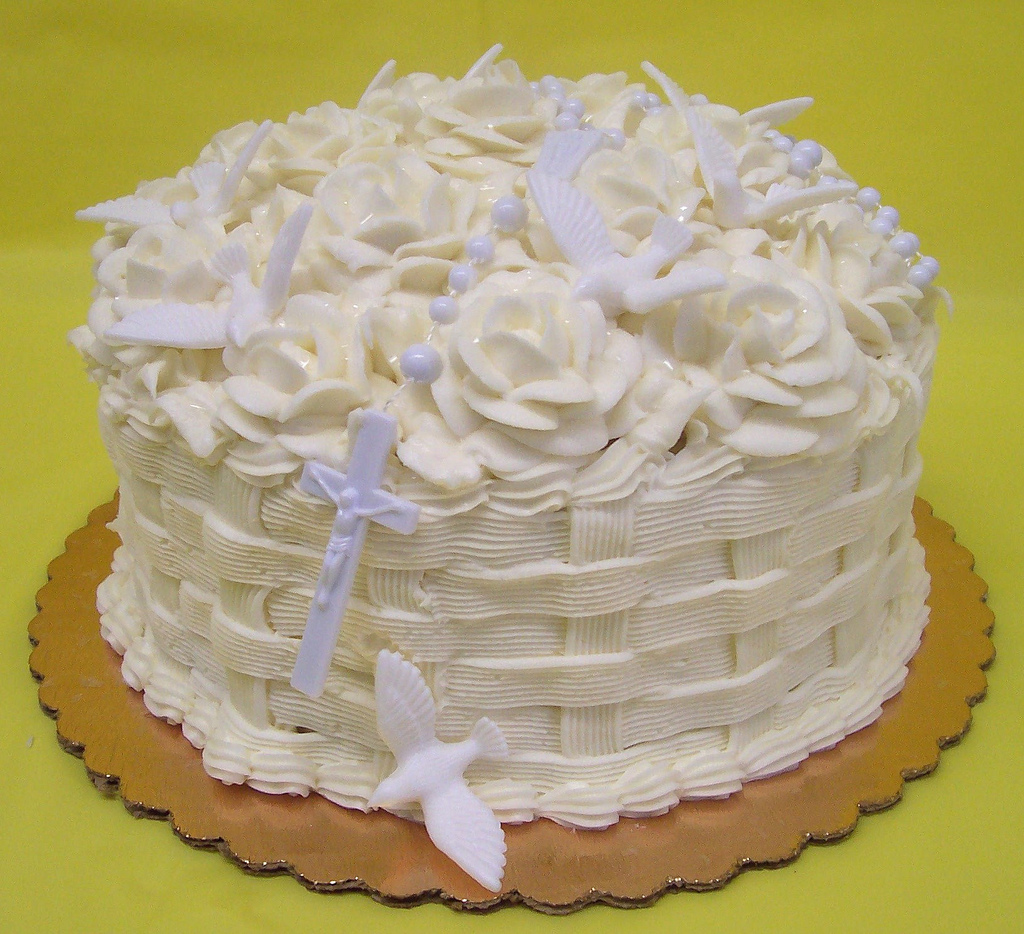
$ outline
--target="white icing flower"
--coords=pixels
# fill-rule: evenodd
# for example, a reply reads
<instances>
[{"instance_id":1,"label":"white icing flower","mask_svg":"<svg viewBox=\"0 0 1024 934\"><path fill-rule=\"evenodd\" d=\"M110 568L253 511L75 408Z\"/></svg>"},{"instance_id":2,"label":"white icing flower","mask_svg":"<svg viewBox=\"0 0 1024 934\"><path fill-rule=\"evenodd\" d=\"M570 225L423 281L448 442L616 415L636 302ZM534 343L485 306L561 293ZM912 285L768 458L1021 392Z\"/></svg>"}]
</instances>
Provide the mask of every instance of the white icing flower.
<instances>
[{"instance_id":1,"label":"white icing flower","mask_svg":"<svg viewBox=\"0 0 1024 934\"><path fill-rule=\"evenodd\" d=\"M906 281L907 261L887 247L884 238L867 230L858 208L846 204L841 210L832 210L811 227L801 228L787 252L788 258L827 286L831 286L844 315L846 326L865 353L875 356L888 352L894 344L912 341L920 331L920 322L913 308L921 293Z\"/></svg>"},{"instance_id":2,"label":"white icing flower","mask_svg":"<svg viewBox=\"0 0 1024 934\"><path fill-rule=\"evenodd\" d=\"M215 417L224 397L223 384L194 380L180 387L171 388L160 394L156 401L157 407L169 417L176 430L196 457L205 460L215 461L221 453L227 439L219 427Z\"/></svg>"},{"instance_id":3,"label":"white icing flower","mask_svg":"<svg viewBox=\"0 0 1024 934\"><path fill-rule=\"evenodd\" d=\"M586 161L575 182L599 207L607 222L616 249L628 256L634 253L639 243L651 235L655 223L661 214L676 217L685 192L693 189L690 180L680 177L669 155L649 145L632 145L621 151L603 149Z\"/></svg>"},{"instance_id":4,"label":"white icing flower","mask_svg":"<svg viewBox=\"0 0 1024 934\"><path fill-rule=\"evenodd\" d=\"M865 393L886 390L871 383L865 357L846 328L839 307L805 278L786 275L778 264L754 255L733 261L731 285L726 291L688 301L680 311L673 335L674 350L690 383L711 390L696 416L708 424L712 436L740 453L761 457L782 457L801 453L824 454L857 438L856 423L865 405Z\"/></svg>"},{"instance_id":5,"label":"white icing flower","mask_svg":"<svg viewBox=\"0 0 1024 934\"><path fill-rule=\"evenodd\" d=\"M143 227L134 233L123 248L114 250L106 255L97 268L97 276L100 282L111 294L140 302L163 300L195 303L213 300L221 284L208 268L209 242L203 242L202 231L185 230L171 223Z\"/></svg>"},{"instance_id":6,"label":"white icing flower","mask_svg":"<svg viewBox=\"0 0 1024 934\"><path fill-rule=\"evenodd\" d=\"M448 341L452 375L459 383L461 400L471 411L521 443L542 452L571 457L593 454L610 441L606 416L641 374L641 354L636 340L623 330L610 330L598 304L573 299L569 284L551 275L525 272L495 274L467 299L466 306ZM462 426L449 418L450 427L459 435Z\"/></svg>"},{"instance_id":7,"label":"white icing flower","mask_svg":"<svg viewBox=\"0 0 1024 934\"><path fill-rule=\"evenodd\" d=\"M403 129L403 138L439 169L459 176L476 178L502 168L507 172L509 162L524 166L531 164L545 132L549 129L557 111L556 103L535 94L515 63L507 60L487 68L482 75L461 79L439 79L429 75L415 74L400 79L390 88L374 92L364 106L367 112L396 121Z\"/></svg>"},{"instance_id":8,"label":"white icing flower","mask_svg":"<svg viewBox=\"0 0 1024 934\"><path fill-rule=\"evenodd\" d=\"M228 348L223 356L231 374L223 383L226 396L216 416L241 437L255 444L273 441L300 460L312 458L336 461L344 439L348 413L369 401L371 393L365 350L354 316L338 307L331 297L323 295L303 295L291 297L276 324L257 332L244 348Z\"/></svg>"},{"instance_id":9,"label":"white icing flower","mask_svg":"<svg viewBox=\"0 0 1024 934\"><path fill-rule=\"evenodd\" d=\"M586 114L594 126L603 129L629 130L631 134L644 111L635 104L636 93L641 89L641 84L629 84L625 72L620 72L608 75L596 74L584 77L566 88L566 95L582 100Z\"/></svg>"},{"instance_id":10,"label":"white icing flower","mask_svg":"<svg viewBox=\"0 0 1024 934\"><path fill-rule=\"evenodd\" d=\"M118 351L118 360L126 365L118 375L108 379L104 385L103 405L107 412L131 424L141 435L155 442L167 443L176 432L199 459L211 461L219 459L228 440L214 416L223 394L219 367L210 367L216 357L205 351L175 351L167 348L133 347Z\"/></svg>"},{"instance_id":11,"label":"white icing flower","mask_svg":"<svg viewBox=\"0 0 1024 934\"><path fill-rule=\"evenodd\" d=\"M262 151L263 156L254 163L247 174L253 190L249 197L257 201L280 185L309 196L322 178L336 168L341 157L357 146L373 147L390 145L395 141L397 133L394 127L386 121L374 120L356 111L342 109L331 101L303 112L291 114L285 123L275 125ZM201 154L200 161L211 159L230 163L247 140L246 133L251 133L251 123L218 134Z\"/></svg>"},{"instance_id":12,"label":"white icing flower","mask_svg":"<svg viewBox=\"0 0 1024 934\"><path fill-rule=\"evenodd\" d=\"M357 279L363 288L384 299L393 292L411 292L436 295L445 282L452 262L462 253L477 199L476 187L436 171L415 153L394 146L377 151L358 151L319 184L315 193L334 229L324 240L325 253L334 259L334 272L324 269L324 286L339 292ZM379 270L390 270L386 276L380 277Z\"/></svg>"}]
</instances>

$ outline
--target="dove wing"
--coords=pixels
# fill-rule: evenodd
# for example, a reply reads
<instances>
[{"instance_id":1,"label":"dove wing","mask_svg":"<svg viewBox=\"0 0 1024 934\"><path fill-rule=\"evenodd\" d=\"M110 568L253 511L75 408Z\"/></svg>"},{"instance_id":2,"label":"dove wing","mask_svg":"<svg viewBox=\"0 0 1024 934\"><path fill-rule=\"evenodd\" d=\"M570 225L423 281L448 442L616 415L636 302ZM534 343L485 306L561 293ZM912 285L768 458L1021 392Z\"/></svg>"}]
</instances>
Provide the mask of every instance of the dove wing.
<instances>
[{"instance_id":1,"label":"dove wing","mask_svg":"<svg viewBox=\"0 0 1024 934\"><path fill-rule=\"evenodd\" d=\"M713 182L739 180L734 150L717 129L700 113L690 106L686 111L686 119L692 134L700 168L705 187L711 186Z\"/></svg>"},{"instance_id":2,"label":"dove wing","mask_svg":"<svg viewBox=\"0 0 1024 934\"><path fill-rule=\"evenodd\" d=\"M435 740L435 707L433 699L422 675L417 668L397 653L383 650L379 653L376 668L375 688L378 730L400 764L408 754Z\"/></svg>"},{"instance_id":3,"label":"dove wing","mask_svg":"<svg viewBox=\"0 0 1024 934\"><path fill-rule=\"evenodd\" d=\"M558 247L569 262L581 270L587 269L615 254L604 219L592 200L565 180L530 169L527 175L529 189Z\"/></svg>"},{"instance_id":4,"label":"dove wing","mask_svg":"<svg viewBox=\"0 0 1024 934\"><path fill-rule=\"evenodd\" d=\"M574 129L572 130L552 130L547 133L533 168L535 172L554 176L570 182L578 173L588 158L602 146L603 134L585 130Z\"/></svg>"},{"instance_id":5,"label":"dove wing","mask_svg":"<svg viewBox=\"0 0 1024 934\"><path fill-rule=\"evenodd\" d=\"M314 202L307 201L294 211L282 225L268 255L266 271L260 291L268 313L276 312L284 305L289 293L292 270L304 235L314 209Z\"/></svg>"},{"instance_id":6,"label":"dove wing","mask_svg":"<svg viewBox=\"0 0 1024 934\"><path fill-rule=\"evenodd\" d=\"M238 242L233 242L223 247L216 252L211 259L210 264L211 269L224 283L231 283L236 276L244 275L248 278L249 272L249 259L247 251L244 245Z\"/></svg>"},{"instance_id":7,"label":"dove wing","mask_svg":"<svg viewBox=\"0 0 1024 934\"><path fill-rule=\"evenodd\" d=\"M463 80L473 79L483 76L488 68L493 64L503 49L503 44L497 43L488 49L470 68L464 76Z\"/></svg>"},{"instance_id":8,"label":"dove wing","mask_svg":"<svg viewBox=\"0 0 1024 934\"><path fill-rule=\"evenodd\" d=\"M764 204L751 211L749 217L750 223L758 223L779 218L798 210L827 204L855 194L858 186L852 182L840 181L830 185L816 184L805 188L795 189L780 183L773 184L768 190Z\"/></svg>"},{"instance_id":9,"label":"dove wing","mask_svg":"<svg viewBox=\"0 0 1024 934\"><path fill-rule=\"evenodd\" d=\"M644 61L641 65L642 69L659 85L669 101L679 112L683 112L688 105L689 97L671 78L648 61Z\"/></svg>"},{"instance_id":10,"label":"dove wing","mask_svg":"<svg viewBox=\"0 0 1024 934\"><path fill-rule=\"evenodd\" d=\"M197 198L204 201L213 199L221 187L225 177L226 167L223 163L214 161L200 164L189 171L189 178L196 192Z\"/></svg>"},{"instance_id":11,"label":"dove wing","mask_svg":"<svg viewBox=\"0 0 1024 934\"><path fill-rule=\"evenodd\" d=\"M776 127L794 119L804 112L814 103L814 99L810 97L800 97L779 101L750 110L743 115L750 127L763 122L772 127Z\"/></svg>"},{"instance_id":12,"label":"dove wing","mask_svg":"<svg viewBox=\"0 0 1024 934\"><path fill-rule=\"evenodd\" d=\"M396 70L396 60L392 59L384 63L367 87L361 96L359 101L356 107L361 107L372 93L377 90L390 87L394 81Z\"/></svg>"},{"instance_id":13,"label":"dove wing","mask_svg":"<svg viewBox=\"0 0 1024 934\"><path fill-rule=\"evenodd\" d=\"M76 219L89 222L116 223L139 227L151 224L172 223L169 206L157 201L132 195L109 200L76 212Z\"/></svg>"},{"instance_id":14,"label":"dove wing","mask_svg":"<svg viewBox=\"0 0 1024 934\"><path fill-rule=\"evenodd\" d=\"M160 303L136 310L105 331L104 338L109 342L192 349L212 349L225 347L227 343L227 317L221 313L185 303Z\"/></svg>"},{"instance_id":15,"label":"dove wing","mask_svg":"<svg viewBox=\"0 0 1024 934\"><path fill-rule=\"evenodd\" d=\"M425 795L421 802L427 832L436 847L479 883L492 892L499 892L504 872L506 846L501 824L490 809L468 788L462 779L457 779L439 790Z\"/></svg>"},{"instance_id":16,"label":"dove wing","mask_svg":"<svg viewBox=\"0 0 1024 934\"><path fill-rule=\"evenodd\" d=\"M219 216L227 212L233 201L244 176L264 139L269 135L274 126L273 121L268 119L261 123L241 151L230 169L224 177L218 191L215 203L210 213L214 216Z\"/></svg>"}]
</instances>

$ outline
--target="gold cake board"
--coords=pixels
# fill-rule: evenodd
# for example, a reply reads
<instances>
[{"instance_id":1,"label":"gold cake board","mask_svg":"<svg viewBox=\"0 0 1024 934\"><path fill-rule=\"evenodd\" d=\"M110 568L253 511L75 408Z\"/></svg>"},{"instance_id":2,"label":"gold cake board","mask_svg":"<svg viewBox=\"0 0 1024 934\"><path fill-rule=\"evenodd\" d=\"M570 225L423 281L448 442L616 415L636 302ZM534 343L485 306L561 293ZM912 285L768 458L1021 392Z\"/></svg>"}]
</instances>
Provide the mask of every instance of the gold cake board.
<instances>
[{"instance_id":1,"label":"gold cake board","mask_svg":"<svg viewBox=\"0 0 1024 934\"><path fill-rule=\"evenodd\" d=\"M178 836L194 846L216 848L250 872L289 872L305 885L319 891L362 890L384 903L406 905L437 900L460 908L487 909L518 902L548 913L567 913L593 902L635 907L674 889L718 889L744 868L782 865L796 858L808 842L832 841L850 834L861 814L885 809L900 799L904 780L928 774L937 766L940 750L958 741L970 725L971 707L985 696L984 671L994 656L991 612L984 603L986 584L972 572L973 555L954 541L954 531L918 498L913 512L931 578L930 619L902 692L885 704L879 720L828 750L813 754L793 771L751 783L725 800L682 801L664 817L622 820L605 831L575 831L546 820L504 828L508 849L503 891L496 896L479 886L432 846L423 827L382 812L366 814L336 806L320 796L270 796L244 786L227 786L205 774L199 754L176 727L150 715L140 695L121 681L119 656L100 638L95 589L108 573L118 538L106 525L116 513L116 500L97 508L48 568L50 581L37 595L38 614L28 628L34 647L30 661L42 708L57 720L57 737L63 748L83 758L87 771L101 790L119 794L133 815L167 819Z\"/></svg>"}]
</instances>

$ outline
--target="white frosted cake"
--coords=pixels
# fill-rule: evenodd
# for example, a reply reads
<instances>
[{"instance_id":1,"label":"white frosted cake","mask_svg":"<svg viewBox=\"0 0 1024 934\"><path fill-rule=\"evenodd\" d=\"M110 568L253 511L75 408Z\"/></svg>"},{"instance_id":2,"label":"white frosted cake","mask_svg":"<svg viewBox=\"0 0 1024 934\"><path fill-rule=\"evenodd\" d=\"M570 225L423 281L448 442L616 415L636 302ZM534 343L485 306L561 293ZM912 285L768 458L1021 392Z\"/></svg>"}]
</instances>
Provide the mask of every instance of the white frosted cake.
<instances>
[{"instance_id":1,"label":"white frosted cake","mask_svg":"<svg viewBox=\"0 0 1024 934\"><path fill-rule=\"evenodd\" d=\"M319 793L342 806L364 810L405 751L379 710L384 669L434 703L423 721L446 743L466 739L482 716L496 725L464 775L473 796L501 823L550 818L583 829L665 812L683 797L726 796L746 781L787 769L871 722L901 685L925 623L928 583L910 512L921 467L915 444L925 408L936 341L937 267L873 189L856 186L825 149L775 129L811 104L800 98L742 113L686 93L649 65L661 98L621 74L532 83L493 49L460 80L382 70L353 111L328 103L279 124L243 124L218 134L192 167L81 214L107 226L94 252L98 285L87 324L71 334L100 388L101 431L120 478L119 551L98 596L104 636L123 657L123 675L155 715L180 724L212 777L274 793ZM378 505L356 508L354 442L370 423L394 425L367 487ZM317 613L322 677L312 690L297 676L300 646ZM440 822L411 791L404 804L379 793L371 804ZM501 876L459 862L492 889Z\"/></svg>"}]
</instances>

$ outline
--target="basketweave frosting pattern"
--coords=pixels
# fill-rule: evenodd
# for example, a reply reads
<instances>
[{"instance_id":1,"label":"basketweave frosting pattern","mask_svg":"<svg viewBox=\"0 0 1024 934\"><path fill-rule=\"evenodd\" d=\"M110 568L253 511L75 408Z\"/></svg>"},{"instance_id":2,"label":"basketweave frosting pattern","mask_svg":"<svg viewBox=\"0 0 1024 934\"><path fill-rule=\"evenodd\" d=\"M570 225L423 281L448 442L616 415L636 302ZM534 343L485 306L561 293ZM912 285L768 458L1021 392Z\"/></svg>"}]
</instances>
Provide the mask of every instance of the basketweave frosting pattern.
<instances>
[{"instance_id":1,"label":"basketweave frosting pattern","mask_svg":"<svg viewBox=\"0 0 1024 934\"><path fill-rule=\"evenodd\" d=\"M394 761L376 732L373 665L380 648L396 648L420 667L437 701L439 736L460 739L482 714L499 724L513 753L508 761L475 763L468 776L474 790L506 821L544 816L579 826L605 826L621 815L660 814L683 796L721 795L737 789L741 781L785 769L876 717L882 701L899 689L925 619L926 579L908 515L921 466L913 444L921 414L909 397L884 432L839 455L762 467L697 438L631 493L617 500L572 498L565 508L512 517L488 498L459 510L425 508L418 530L407 538L374 526L368 539L325 693L313 700L288 686L333 515L326 505L297 490L293 479L261 489L223 465L205 466L182 447L147 439L129 423L105 419L103 434L122 479L119 531L126 545L100 595L105 637L124 655L124 674L154 713L181 724L212 775L273 792L319 792L343 805L361 807Z\"/></svg>"}]
</instances>

